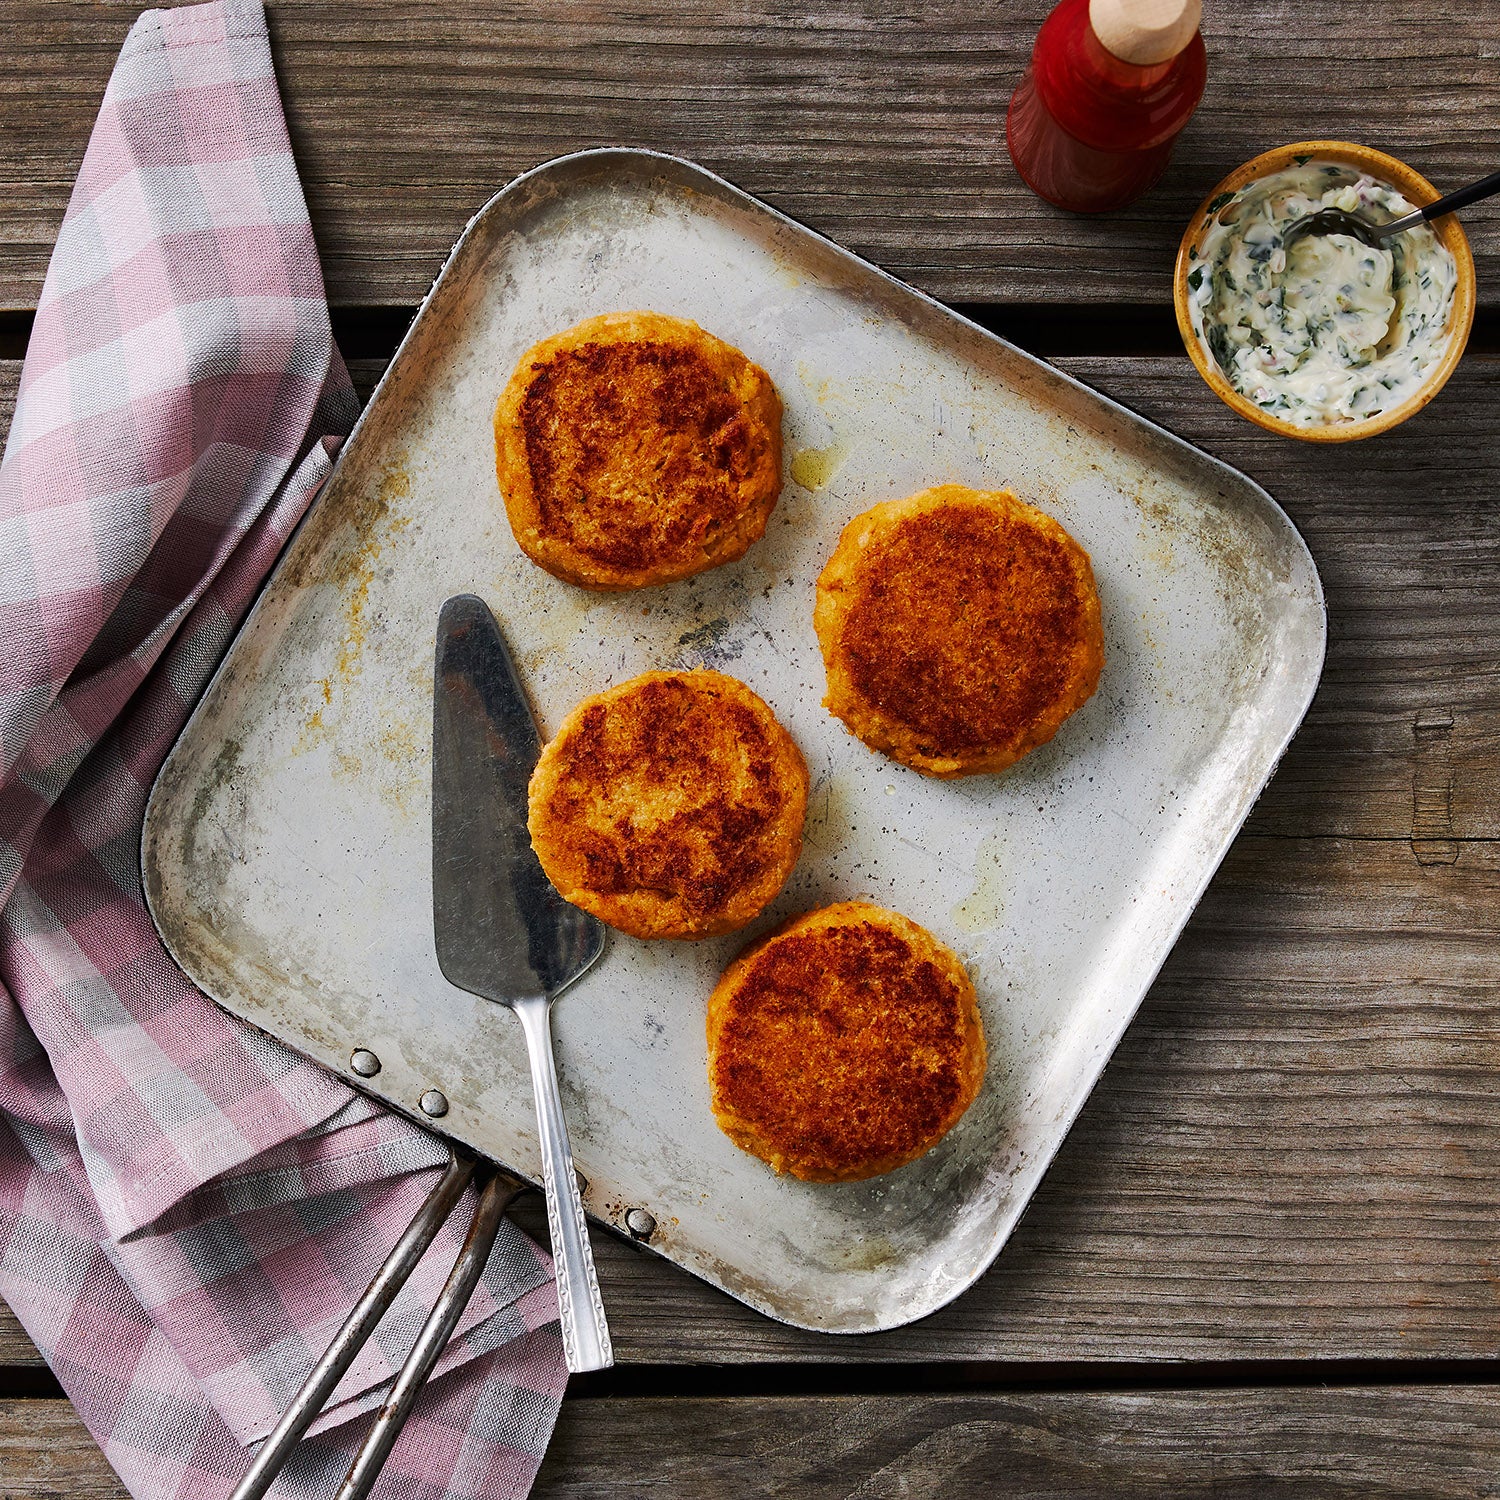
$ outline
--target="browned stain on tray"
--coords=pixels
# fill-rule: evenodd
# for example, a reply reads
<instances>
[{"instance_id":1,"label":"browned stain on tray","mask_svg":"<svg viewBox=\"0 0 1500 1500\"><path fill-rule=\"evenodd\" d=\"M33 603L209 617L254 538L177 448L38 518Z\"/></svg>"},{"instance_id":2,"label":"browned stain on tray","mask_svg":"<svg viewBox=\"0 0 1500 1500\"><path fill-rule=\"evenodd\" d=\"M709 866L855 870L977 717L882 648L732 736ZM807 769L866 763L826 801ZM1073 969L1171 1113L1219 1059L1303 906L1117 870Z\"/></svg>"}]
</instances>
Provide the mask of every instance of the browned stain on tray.
<instances>
[{"instance_id":1,"label":"browned stain on tray","mask_svg":"<svg viewBox=\"0 0 1500 1500\"><path fill-rule=\"evenodd\" d=\"M323 712L332 707L336 692L349 690L358 675L369 628L369 595L378 564L387 546L409 528L413 519L402 506L411 499L412 487L405 453L399 453L385 466L375 486L342 502L340 508L323 507L310 518L308 531L291 570L291 582L301 587L327 583L340 593L344 630L333 672L314 683L315 704L296 747L300 751L330 734ZM343 755L336 760L336 773L359 775L359 762ZM350 532L356 540L352 546L337 540Z\"/></svg>"}]
</instances>

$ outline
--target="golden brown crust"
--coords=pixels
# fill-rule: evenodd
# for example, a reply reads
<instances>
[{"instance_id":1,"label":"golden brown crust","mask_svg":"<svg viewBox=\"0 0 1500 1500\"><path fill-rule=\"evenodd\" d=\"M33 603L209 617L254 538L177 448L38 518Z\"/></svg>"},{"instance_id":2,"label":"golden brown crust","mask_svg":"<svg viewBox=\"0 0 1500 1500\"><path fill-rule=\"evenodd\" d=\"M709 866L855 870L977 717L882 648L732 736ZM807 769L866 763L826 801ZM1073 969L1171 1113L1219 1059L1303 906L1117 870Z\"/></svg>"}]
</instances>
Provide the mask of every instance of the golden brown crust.
<instances>
[{"instance_id":1,"label":"golden brown crust","mask_svg":"<svg viewBox=\"0 0 1500 1500\"><path fill-rule=\"evenodd\" d=\"M565 898L626 933L643 938L697 938L734 930L750 922L781 889L800 853L809 777L800 751L766 704L742 683L715 671L648 672L579 703L544 750L530 781L528 822L534 848L549 878Z\"/></svg>"},{"instance_id":2,"label":"golden brown crust","mask_svg":"<svg viewBox=\"0 0 1500 1500\"><path fill-rule=\"evenodd\" d=\"M738 558L761 536L781 489L781 402L768 375L736 349L686 320L644 311L600 315L537 344L522 358L498 402L494 417L497 477L518 545L539 565L568 582L605 591L621 591L679 579Z\"/></svg>"},{"instance_id":3,"label":"golden brown crust","mask_svg":"<svg viewBox=\"0 0 1500 1500\"><path fill-rule=\"evenodd\" d=\"M1055 520L1006 492L984 492L947 484L877 506L850 521L818 580L814 621L827 670L826 706L869 746L930 776L945 777L1001 770L1053 737L1060 724L1095 692L1104 659L1099 601L1088 556Z\"/></svg>"},{"instance_id":4,"label":"golden brown crust","mask_svg":"<svg viewBox=\"0 0 1500 1500\"><path fill-rule=\"evenodd\" d=\"M709 1078L716 1120L734 1142L780 1171L811 1181L849 1181L880 1175L930 1151L976 1098L986 1067L985 1041L972 984L956 956L924 929L897 913L863 902L844 902L793 919L746 949L727 969L710 997L707 1022Z\"/></svg>"}]
</instances>

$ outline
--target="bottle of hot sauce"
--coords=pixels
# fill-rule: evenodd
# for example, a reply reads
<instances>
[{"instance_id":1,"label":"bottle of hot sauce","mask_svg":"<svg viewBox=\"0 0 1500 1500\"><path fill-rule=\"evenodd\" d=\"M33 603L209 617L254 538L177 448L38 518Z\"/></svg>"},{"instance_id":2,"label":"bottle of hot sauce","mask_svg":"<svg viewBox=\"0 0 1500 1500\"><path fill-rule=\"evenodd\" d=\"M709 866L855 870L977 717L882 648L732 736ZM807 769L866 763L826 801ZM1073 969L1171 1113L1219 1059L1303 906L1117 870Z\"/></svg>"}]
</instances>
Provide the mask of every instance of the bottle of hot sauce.
<instances>
[{"instance_id":1,"label":"bottle of hot sauce","mask_svg":"<svg viewBox=\"0 0 1500 1500\"><path fill-rule=\"evenodd\" d=\"M1205 49L1199 30L1202 0L1062 0L1044 23L1036 39L1031 66L1012 98L1007 117L1007 144L1021 177L1038 195L1063 208L1079 212L1099 212L1124 206L1154 185L1166 167L1175 140L1200 102L1206 79Z\"/></svg>"}]
</instances>

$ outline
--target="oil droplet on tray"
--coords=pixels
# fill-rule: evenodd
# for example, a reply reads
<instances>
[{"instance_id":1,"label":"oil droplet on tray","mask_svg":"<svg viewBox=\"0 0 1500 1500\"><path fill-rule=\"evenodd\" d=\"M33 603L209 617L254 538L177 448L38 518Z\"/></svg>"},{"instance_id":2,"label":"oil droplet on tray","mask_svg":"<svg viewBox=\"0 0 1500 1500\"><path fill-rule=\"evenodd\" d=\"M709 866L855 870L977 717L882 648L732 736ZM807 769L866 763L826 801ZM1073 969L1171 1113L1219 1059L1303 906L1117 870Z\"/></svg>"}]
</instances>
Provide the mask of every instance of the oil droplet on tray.
<instances>
[{"instance_id":1,"label":"oil droplet on tray","mask_svg":"<svg viewBox=\"0 0 1500 1500\"><path fill-rule=\"evenodd\" d=\"M1003 912L1004 894L1003 868L1001 864L1002 836L997 828L981 841L976 854L974 869L975 886L970 895L953 908L953 918L957 926L966 933L973 934L988 930L997 925Z\"/></svg>"},{"instance_id":2,"label":"oil droplet on tray","mask_svg":"<svg viewBox=\"0 0 1500 1500\"><path fill-rule=\"evenodd\" d=\"M818 491L827 485L842 465L848 453L847 444L836 443L823 449L804 449L795 454L790 465L791 477L797 484L810 491Z\"/></svg>"}]
</instances>

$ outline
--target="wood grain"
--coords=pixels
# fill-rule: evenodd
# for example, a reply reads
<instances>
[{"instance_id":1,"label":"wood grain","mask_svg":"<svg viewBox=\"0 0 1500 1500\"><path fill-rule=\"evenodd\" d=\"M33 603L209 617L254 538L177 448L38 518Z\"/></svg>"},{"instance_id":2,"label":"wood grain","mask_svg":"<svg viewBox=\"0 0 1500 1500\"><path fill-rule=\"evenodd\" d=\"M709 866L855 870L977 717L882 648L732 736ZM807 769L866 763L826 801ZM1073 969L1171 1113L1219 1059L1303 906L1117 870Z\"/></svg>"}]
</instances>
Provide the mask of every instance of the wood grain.
<instances>
[{"instance_id":1,"label":"wood grain","mask_svg":"<svg viewBox=\"0 0 1500 1500\"><path fill-rule=\"evenodd\" d=\"M415 303L469 215L514 174L563 152L614 142L686 154L936 295L952 300L1167 304L1175 243L1190 212L1224 173L1267 146L1309 137L1351 138L1389 149L1445 188L1483 176L1500 156L1500 71L1492 8L1390 0L1372 28L1367 8L1332 0L1208 6L1209 91L1162 184L1136 206L1099 220L1067 215L1040 202L1019 182L1004 147L1004 112L1050 0L973 5L964 0L895 4L874 0L732 0L712 7L674 0L623 10L597 3L413 5L404 0L277 0L270 25L292 136L334 300L347 304ZM32 306L118 46L139 5L63 0L9 0L0 85L0 307ZM1482 296L1496 298L1500 252L1493 211L1471 212Z\"/></svg>"},{"instance_id":2,"label":"wood grain","mask_svg":"<svg viewBox=\"0 0 1500 1500\"><path fill-rule=\"evenodd\" d=\"M581 1500L618 1493L688 1500L719 1500L726 1495L795 1496L802 1500L981 1500L1044 1496L1054 1500L1172 1496L1221 1500L1385 1500L1493 1495L1495 1464L1500 1455L1500 1401L1493 1391L1444 1388L1111 1395L1054 1394L591 1402L567 1403L533 1493L537 1500Z\"/></svg>"},{"instance_id":3,"label":"wood grain","mask_svg":"<svg viewBox=\"0 0 1500 1500\"><path fill-rule=\"evenodd\" d=\"M1500 687L1494 675L1500 640L1500 535L1494 506L1500 479L1500 362L1471 358L1428 408L1393 432L1369 443L1325 446L1291 441L1246 423L1208 393L1183 359L1058 360L1069 372L1254 477L1283 505L1308 542L1323 579L1328 604L1329 651L1318 698L1296 742L1249 824L1254 831L1355 837L1432 836L1485 839L1500 836Z\"/></svg>"},{"instance_id":4,"label":"wood grain","mask_svg":"<svg viewBox=\"0 0 1500 1500\"><path fill-rule=\"evenodd\" d=\"M1072 361L1067 368L1244 467L1277 495L1307 535L1328 587L1332 641L1328 670L1312 714L1166 967L1012 1241L985 1280L952 1307L917 1326L870 1339L826 1339L781 1328L633 1247L600 1239L599 1258L619 1354L626 1363L937 1361L1493 1358L1500 1347L1500 1121L1492 1105L1500 1072L1500 859L1496 740L1500 715L1500 536L1492 514L1500 464L1494 417L1500 365L1469 360L1440 400L1397 433L1348 455L1294 445L1242 424L1210 397L1184 359Z\"/></svg>"},{"instance_id":5,"label":"wood grain","mask_svg":"<svg viewBox=\"0 0 1500 1500\"><path fill-rule=\"evenodd\" d=\"M0 1400L0 1495L6 1500L124 1500L128 1494L68 1401L60 1400Z\"/></svg>"},{"instance_id":6,"label":"wood grain","mask_svg":"<svg viewBox=\"0 0 1500 1500\"><path fill-rule=\"evenodd\" d=\"M1174 1496L1182 1500L1466 1500L1495 1495L1494 1476L1500 1461L1500 1398L1493 1387L1247 1390L1104 1394L1040 1393L850 1397L567 1400L532 1494L535 1500L595 1500L604 1495L720 1500L727 1496L795 1496L799 1500L1001 1500L1044 1495L1056 1500ZM0 1440L5 1500L122 1500L127 1493L66 1401L0 1402Z\"/></svg>"},{"instance_id":7,"label":"wood grain","mask_svg":"<svg viewBox=\"0 0 1500 1500\"><path fill-rule=\"evenodd\" d=\"M44 1366L45 1362L9 1307L0 1301L0 1367L36 1369Z\"/></svg>"}]
</instances>

